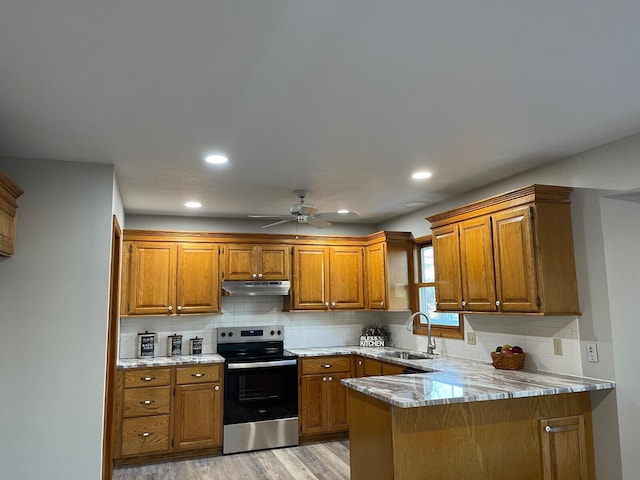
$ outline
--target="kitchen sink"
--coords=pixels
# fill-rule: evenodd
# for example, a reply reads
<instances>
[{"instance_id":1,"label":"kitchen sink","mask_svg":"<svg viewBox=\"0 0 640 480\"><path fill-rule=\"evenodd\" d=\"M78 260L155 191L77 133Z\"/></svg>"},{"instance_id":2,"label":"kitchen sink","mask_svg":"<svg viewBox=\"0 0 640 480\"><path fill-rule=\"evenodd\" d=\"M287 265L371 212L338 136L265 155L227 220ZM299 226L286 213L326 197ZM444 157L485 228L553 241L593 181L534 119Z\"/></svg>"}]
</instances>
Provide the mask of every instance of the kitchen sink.
<instances>
[{"instance_id":1,"label":"kitchen sink","mask_svg":"<svg viewBox=\"0 0 640 480\"><path fill-rule=\"evenodd\" d=\"M382 355L386 356L391 357L408 360L431 359L437 358L437 356L435 355L423 353L416 353L400 351L396 351L394 352L386 352Z\"/></svg>"}]
</instances>

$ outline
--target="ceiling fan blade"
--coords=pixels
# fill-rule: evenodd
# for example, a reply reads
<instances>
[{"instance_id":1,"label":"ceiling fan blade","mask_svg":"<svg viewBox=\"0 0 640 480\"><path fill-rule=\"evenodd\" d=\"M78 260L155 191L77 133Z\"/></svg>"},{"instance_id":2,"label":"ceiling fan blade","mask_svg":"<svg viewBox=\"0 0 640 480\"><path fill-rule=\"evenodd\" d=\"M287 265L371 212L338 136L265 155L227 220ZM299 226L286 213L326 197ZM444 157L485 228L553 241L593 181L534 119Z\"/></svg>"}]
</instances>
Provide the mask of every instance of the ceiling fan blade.
<instances>
[{"instance_id":1,"label":"ceiling fan blade","mask_svg":"<svg viewBox=\"0 0 640 480\"><path fill-rule=\"evenodd\" d=\"M271 223L263 226L262 228L266 228L289 222L295 220L295 218L289 218L287 219L286 219Z\"/></svg>"},{"instance_id":2,"label":"ceiling fan blade","mask_svg":"<svg viewBox=\"0 0 640 480\"><path fill-rule=\"evenodd\" d=\"M329 221L337 222L344 221L353 220L359 217L358 213L354 211L350 211L346 213L328 212L321 212L314 215L316 216L325 219Z\"/></svg>"},{"instance_id":3,"label":"ceiling fan blade","mask_svg":"<svg viewBox=\"0 0 640 480\"><path fill-rule=\"evenodd\" d=\"M317 228L326 228L332 226L332 223L322 218L315 216L311 216L307 218L307 223Z\"/></svg>"},{"instance_id":4,"label":"ceiling fan blade","mask_svg":"<svg viewBox=\"0 0 640 480\"><path fill-rule=\"evenodd\" d=\"M255 214L251 214L247 216L250 218L262 218L281 219L288 219L292 216L290 215L265 215Z\"/></svg>"}]
</instances>

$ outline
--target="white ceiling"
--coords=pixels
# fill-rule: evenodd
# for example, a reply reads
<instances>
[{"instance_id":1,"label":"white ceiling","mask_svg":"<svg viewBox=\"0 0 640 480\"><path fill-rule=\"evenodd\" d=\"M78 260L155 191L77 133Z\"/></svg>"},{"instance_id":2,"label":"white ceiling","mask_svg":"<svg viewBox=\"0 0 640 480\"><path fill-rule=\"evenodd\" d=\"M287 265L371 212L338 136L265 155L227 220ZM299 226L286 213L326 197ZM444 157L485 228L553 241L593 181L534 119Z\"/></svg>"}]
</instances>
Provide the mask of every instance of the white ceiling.
<instances>
[{"instance_id":1,"label":"white ceiling","mask_svg":"<svg viewBox=\"0 0 640 480\"><path fill-rule=\"evenodd\" d=\"M308 202L325 211L346 207L360 212L362 221L373 223L411 211L410 202L432 203L519 172L640 131L640 3L636 0L475 1L465 0L0 0L0 156L113 163L127 213L185 214L184 201L198 198L204 205L199 214L207 216L245 216L249 214L286 213L296 198L293 189L309 188ZM203 164L202 155L213 150L227 151L231 162L222 169ZM415 169L432 170L434 178L418 183L408 178Z\"/></svg>"}]
</instances>

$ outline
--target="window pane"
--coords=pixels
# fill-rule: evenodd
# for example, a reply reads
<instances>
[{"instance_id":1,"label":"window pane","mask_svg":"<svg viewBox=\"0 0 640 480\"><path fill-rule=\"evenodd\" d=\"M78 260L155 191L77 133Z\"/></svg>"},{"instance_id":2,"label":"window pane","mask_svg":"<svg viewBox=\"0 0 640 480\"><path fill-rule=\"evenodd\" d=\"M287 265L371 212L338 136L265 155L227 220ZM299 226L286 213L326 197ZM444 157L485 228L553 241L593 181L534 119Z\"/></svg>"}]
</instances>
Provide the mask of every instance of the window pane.
<instances>
[{"instance_id":1,"label":"window pane","mask_svg":"<svg viewBox=\"0 0 640 480\"><path fill-rule=\"evenodd\" d=\"M435 282L434 266L433 255L433 247L431 246L421 247L421 264L422 268L421 275L422 275L420 283L431 283Z\"/></svg>"},{"instance_id":2,"label":"window pane","mask_svg":"<svg viewBox=\"0 0 640 480\"><path fill-rule=\"evenodd\" d=\"M435 287L419 287L419 293L420 311L427 313L431 321L431 325L437 325L452 326L459 327L459 313L445 313L435 312Z\"/></svg>"}]
</instances>

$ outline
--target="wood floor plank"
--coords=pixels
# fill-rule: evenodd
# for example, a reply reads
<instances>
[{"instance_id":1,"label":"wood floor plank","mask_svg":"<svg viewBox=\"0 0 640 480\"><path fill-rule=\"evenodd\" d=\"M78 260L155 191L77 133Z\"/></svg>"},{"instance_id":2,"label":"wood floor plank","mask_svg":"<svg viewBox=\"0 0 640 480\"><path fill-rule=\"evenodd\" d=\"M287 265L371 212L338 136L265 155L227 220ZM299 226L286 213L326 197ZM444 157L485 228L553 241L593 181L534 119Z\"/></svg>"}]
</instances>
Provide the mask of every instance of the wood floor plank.
<instances>
[{"instance_id":1,"label":"wood floor plank","mask_svg":"<svg viewBox=\"0 0 640 480\"><path fill-rule=\"evenodd\" d=\"M137 466L121 466L114 469L112 480L350 480L348 440L340 440L278 449L188 460Z\"/></svg>"}]
</instances>

